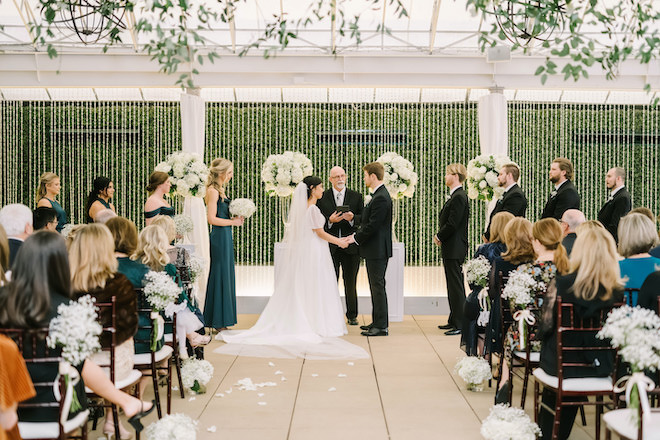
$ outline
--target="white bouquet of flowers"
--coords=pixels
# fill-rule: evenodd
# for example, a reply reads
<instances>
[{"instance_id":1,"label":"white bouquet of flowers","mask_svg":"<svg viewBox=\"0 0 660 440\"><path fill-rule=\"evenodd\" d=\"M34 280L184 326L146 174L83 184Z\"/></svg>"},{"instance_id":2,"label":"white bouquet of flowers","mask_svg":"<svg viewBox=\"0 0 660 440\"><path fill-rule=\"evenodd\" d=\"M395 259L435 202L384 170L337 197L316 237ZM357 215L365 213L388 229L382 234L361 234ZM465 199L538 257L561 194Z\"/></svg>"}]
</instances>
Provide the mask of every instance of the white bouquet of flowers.
<instances>
[{"instance_id":1,"label":"white bouquet of flowers","mask_svg":"<svg viewBox=\"0 0 660 440\"><path fill-rule=\"evenodd\" d=\"M468 390L473 391L480 391L483 389L481 385L483 381L492 378L491 368L488 362L484 358L472 356L465 356L459 360L455 367L455 371L468 385Z\"/></svg>"},{"instance_id":2,"label":"white bouquet of flowers","mask_svg":"<svg viewBox=\"0 0 660 440\"><path fill-rule=\"evenodd\" d=\"M194 282L204 274L205 268L205 260L200 257L195 255L191 255L187 262L188 264L188 268L191 282Z\"/></svg>"},{"instance_id":3,"label":"white bouquet of flowers","mask_svg":"<svg viewBox=\"0 0 660 440\"><path fill-rule=\"evenodd\" d=\"M505 189L500 187L498 181L498 177L501 167L508 163L511 163L511 159L507 156L503 155L481 155L469 161L467 168L467 178L468 198L489 201L495 198L500 198Z\"/></svg>"},{"instance_id":4,"label":"white bouquet of flowers","mask_svg":"<svg viewBox=\"0 0 660 440\"><path fill-rule=\"evenodd\" d=\"M414 194L416 186L418 182L418 177L411 162L394 152L387 152L378 158L376 161L382 163L385 169L384 180L384 184L393 199L401 199L404 197L412 198Z\"/></svg>"},{"instance_id":5,"label":"white bouquet of flowers","mask_svg":"<svg viewBox=\"0 0 660 440\"><path fill-rule=\"evenodd\" d=\"M477 285L484 288L488 283L488 279L491 269L491 264L482 254L479 257L469 260L463 265L463 269L465 270L468 283Z\"/></svg>"},{"instance_id":6,"label":"white bouquet of flowers","mask_svg":"<svg viewBox=\"0 0 660 440\"><path fill-rule=\"evenodd\" d=\"M166 272L160 272L150 271L144 276L145 284L143 288L143 292L146 297L147 301L152 307L151 318L153 321L153 327L151 348L155 351L164 329L162 317L158 313L164 311L169 316L176 311L175 302L179 296L182 290Z\"/></svg>"},{"instance_id":7,"label":"white bouquet of flowers","mask_svg":"<svg viewBox=\"0 0 660 440\"><path fill-rule=\"evenodd\" d=\"M68 239L71 235L74 232L79 228L83 226L84 225L79 225L71 223L66 223L68 224L65 224L60 233L64 239Z\"/></svg>"},{"instance_id":8,"label":"white bouquet of flowers","mask_svg":"<svg viewBox=\"0 0 660 440\"><path fill-rule=\"evenodd\" d=\"M183 214L179 214L175 216L174 215L173 219L175 223L176 235L182 237L189 233L193 231L194 227L193 222L190 216Z\"/></svg>"},{"instance_id":9,"label":"white bouquet of flowers","mask_svg":"<svg viewBox=\"0 0 660 440\"><path fill-rule=\"evenodd\" d=\"M287 197L293 194L296 186L307 176L313 175L313 167L311 162L304 154L297 152L286 151L282 154L275 154L268 156L262 167L261 178L265 185L265 189L269 196Z\"/></svg>"},{"instance_id":10,"label":"white bouquet of flowers","mask_svg":"<svg viewBox=\"0 0 660 440\"><path fill-rule=\"evenodd\" d=\"M102 327L98 320L97 309L94 304L95 299L89 295L84 295L76 301L71 301L67 304L59 304L58 309L58 316L51 320L49 326L49 333L47 337L47 344L49 348L62 347L61 357L70 365L61 365L60 369L63 373L68 388L71 384L72 395L71 412L79 411L81 406L72 386L78 379L78 371L70 367L80 365L89 357L101 349L99 338L102 332Z\"/></svg>"},{"instance_id":11,"label":"white bouquet of flowers","mask_svg":"<svg viewBox=\"0 0 660 440\"><path fill-rule=\"evenodd\" d=\"M229 205L229 211L232 216L236 216L240 217L247 218L251 217L256 211L256 207L254 203L251 199L242 198L238 198L231 201Z\"/></svg>"},{"instance_id":12,"label":"white bouquet of flowers","mask_svg":"<svg viewBox=\"0 0 660 440\"><path fill-rule=\"evenodd\" d=\"M210 362L194 358L190 358L183 361L181 369L182 382L185 387L198 394L203 394L206 390L206 386L212 378L214 373L214 367Z\"/></svg>"},{"instance_id":13,"label":"white bouquet of flowers","mask_svg":"<svg viewBox=\"0 0 660 440\"><path fill-rule=\"evenodd\" d=\"M169 174L171 184L170 195L179 195L185 197L204 197L206 190L206 183L209 172L208 168L199 155L181 151L168 155L165 161L160 163L156 166L155 170Z\"/></svg>"},{"instance_id":14,"label":"white bouquet of flowers","mask_svg":"<svg viewBox=\"0 0 660 440\"><path fill-rule=\"evenodd\" d=\"M517 270L510 273L509 278L502 292L501 298L509 301L513 309L514 308L524 308L533 303L534 297L534 293L536 289L540 288L539 284L530 273L523 270Z\"/></svg>"},{"instance_id":15,"label":"white bouquet of flowers","mask_svg":"<svg viewBox=\"0 0 660 440\"><path fill-rule=\"evenodd\" d=\"M480 432L484 439L489 440L535 440L541 433L540 429L522 409L509 407L507 404L500 404L492 407L489 416L483 421Z\"/></svg>"},{"instance_id":16,"label":"white bouquet of flowers","mask_svg":"<svg viewBox=\"0 0 660 440\"><path fill-rule=\"evenodd\" d=\"M145 434L147 440L196 440L197 428L197 422L192 419L188 416L183 414L170 414L155 422L146 427Z\"/></svg>"}]
</instances>

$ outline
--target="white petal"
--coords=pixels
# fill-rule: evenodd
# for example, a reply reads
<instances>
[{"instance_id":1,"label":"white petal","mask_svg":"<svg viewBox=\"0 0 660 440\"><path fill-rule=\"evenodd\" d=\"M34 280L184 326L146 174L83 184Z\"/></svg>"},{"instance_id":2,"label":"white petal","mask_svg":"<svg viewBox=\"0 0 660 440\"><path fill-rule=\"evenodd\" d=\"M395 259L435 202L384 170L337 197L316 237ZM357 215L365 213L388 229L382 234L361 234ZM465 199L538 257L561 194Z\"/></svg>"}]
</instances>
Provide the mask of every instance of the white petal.
<instances>
[{"instance_id":1,"label":"white petal","mask_svg":"<svg viewBox=\"0 0 660 440\"><path fill-rule=\"evenodd\" d=\"M207 429L208 433L209 432L215 433L217 431L217 427L214 425L208 428Z\"/></svg>"},{"instance_id":2,"label":"white petal","mask_svg":"<svg viewBox=\"0 0 660 440\"><path fill-rule=\"evenodd\" d=\"M350 366L354 366L354 362L348 362L347 364Z\"/></svg>"},{"instance_id":3,"label":"white petal","mask_svg":"<svg viewBox=\"0 0 660 440\"><path fill-rule=\"evenodd\" d=\"M319 375L315 373L311 374L312 377L318 377Z\"/></svg>"},{"instance_id":4,"label":"white petal","mask_svg":"<svg viewBox=\"0 0 660 440\"><path fill-rule=\"evenodd\" d=\"M278 370L273 374L278 375L284 374L283 373L283 372L279 370Z\"/></svg>"},{"instance_id":5,"label":"white petal","mask_svg":"<svg viewBox=\"0 0 660 440\"><path fill-rule=\"evenodd\" d=\"M258 405L263 406L267 405L267 402L258 402Z\"/></svg>"},{"instance_id":6,"label":"white petal","mask_svg":"<svg viewBox=\"0 0 660 440\"><path fill-rule=\"evenodd\" d=\"M224 397L224 394L222 393L219 393L215 394L215 397Z\"/></svg>"},{"instance_id":7,"label":"white petal","mask_svg":"<svg viewBox=\"0 0 660 440\"><path fill-rule=\"evenodd\" d=\"M341 373L337 375L339 376L337 377L343 378L348 376L345 374Z\"/></svg>"},{"instance_id":8,"label":"white petal","mask_svg":"<svg viewBox=\"0 0 660 440\"><path fill-rule=\"evenodd\" d=\"M332 387L328 389L329 392L333 392L337 390L336 389L335 387Z\"/></svg>"}]
</instances>

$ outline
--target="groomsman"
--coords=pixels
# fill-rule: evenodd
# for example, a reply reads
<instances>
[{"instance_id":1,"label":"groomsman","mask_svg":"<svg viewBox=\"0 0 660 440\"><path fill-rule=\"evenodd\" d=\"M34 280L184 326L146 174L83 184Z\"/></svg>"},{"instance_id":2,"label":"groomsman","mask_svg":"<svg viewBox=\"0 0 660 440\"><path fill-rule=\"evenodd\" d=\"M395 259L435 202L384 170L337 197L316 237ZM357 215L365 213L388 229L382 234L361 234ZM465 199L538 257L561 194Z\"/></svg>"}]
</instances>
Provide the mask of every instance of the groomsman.
<instances>
[{"instance_id":1,"label":"groomsman","mask_svg":"<svg viewBox=\"0 0 660 440\"><path fill-rule=\"evenodd\" d=\"M360 222L364 203L361 194L346 187L347 176L344 170L339 166L335 166L330 171L329 179L332 187L324 192L322 198L316 203L327 220L325 227L326 232L337 237L347 237L355 233ZM333 244L329 244L336 274L338 280L340 267L343 274L345 295L347 311L346 315L349 325L358 325L357 317L358 311L358 305L356 287L358 273L360 265L360 258L357 245L352 244L344 250ZM338 207L348 207L347 212L341 208L342 212L338 212Z\"/></svg>"},{"instance_id":2,"label":"groomsman","mask_svg":"<svg viewBox=\"0 0 660 440\"><path fill-rule=\"evenodd\" d=\"M372 162L363 167L365 184L373 191L372 199L364 208L362 215L360 229L352 236L352 241L358 245L360 254L365 260L372 302L372 323L366 326L362 326L362 336L387 336L389 320L385 281L385 276L389 259L392 255L392 200L383 182L384 168L380 162Z\"/></svg>"},{"instance_id":3,"label":"groomsman","mask_svg":"<svg viewBox=\"0 0 660 440\"><path fill-rule=\"evenodd\" d=\"M628 213L632 208L631 197L625 186L625 173L624 168L616 167L609 170L606 176L606 185L610 192L609 198L600 210L598 214L598 219L612 235L618 244L618 239L617 230L620 219Z\"/></svg>"},{"instance_id":4,"label":"groomsman","mask_svg":"<svg viewBox=\"0 0 660 440\"><path fill-rule=\"evenodd\" d=\"M490 238L490 224L494 215L500 212L509 212L515 216L524 217L528 206L528 202L522 190L518 184L520 173L519 167L515 163L510 163L503 166L500 171L498 177L498 186L506 188L501 198L497 201L496 205L490 215L488 226L484 234L485 237L488 241Z\"/></svg>"},{"instance_id":5,"label":"groomsman","mask_svg":"<svg viewBox=\"0 0 660 440\"><path fill-rule=\"evenodd\" d=\"M446 166L445 184L450 188L450 196L440 212L440 230L433 238L434 243L442 248L441 250L447 285L450 313L447 324L437 326L441 329L447 330L445 335L459 335L461 331L465 298L464 278L462 269L462 265L467 255L468 243L468 230L469 208L467 195L462 186L467 176L467 170L462 164L457 163Z\"/></svg>"},{"instance_id":6,"label":"groomsman","mask_svg":"<svg viewBox=\"0 0 660 440\"><path fill-rule=\"evenodd\" d=\"M580 197L572 181L574 170L573 165L569 159L560 157L552 162L549 174L549 179L554 185L554 189L551 193L550 198L547 202L540 218L554 218L560 221L565 210L572 209L580 210Z\"/></svg>"}]
</instances>

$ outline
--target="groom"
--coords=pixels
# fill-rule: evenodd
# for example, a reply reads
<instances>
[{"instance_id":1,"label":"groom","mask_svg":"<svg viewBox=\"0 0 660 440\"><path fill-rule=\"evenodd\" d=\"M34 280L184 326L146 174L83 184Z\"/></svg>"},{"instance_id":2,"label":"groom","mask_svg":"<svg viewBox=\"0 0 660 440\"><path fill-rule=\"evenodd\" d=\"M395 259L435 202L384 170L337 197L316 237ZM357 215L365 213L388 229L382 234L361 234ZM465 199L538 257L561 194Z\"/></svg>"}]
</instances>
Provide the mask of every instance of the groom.
<instances>
[{"instance_id":1,"label":"groom","mask_svg":"<svg viewBox=\"0 0 660 440\"><path fill-rule=\"evenodd\" d=\"M383 183L384 171L383 165L378 162L373 162L363 166L365 184L372 190L373 194L372 200L364 207L361 220L361 227L351 238L358 246L360 256L365 259L366 266L372 300L372 323L367 326L362 326L364 336L388 336L388 309L385 282L385 276L388 260L392 255L392 203L389 193Z\"/></svg>"}]
</instances>

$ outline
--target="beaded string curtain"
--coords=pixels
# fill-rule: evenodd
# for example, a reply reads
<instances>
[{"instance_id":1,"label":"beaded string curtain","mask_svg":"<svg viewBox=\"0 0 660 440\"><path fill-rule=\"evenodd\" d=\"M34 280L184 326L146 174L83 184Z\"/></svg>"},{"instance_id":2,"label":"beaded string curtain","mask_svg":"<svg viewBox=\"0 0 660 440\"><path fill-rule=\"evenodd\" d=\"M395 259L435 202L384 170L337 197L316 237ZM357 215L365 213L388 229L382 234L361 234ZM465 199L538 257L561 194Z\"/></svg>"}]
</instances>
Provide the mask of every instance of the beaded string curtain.
<instances>
[{"instance_id":1,"label":"beaded string curtain","mask_svg":"<svg viewBox=\"0 0 660 440\"><path fill-rule=\"evenodd\" d=\"M234 233L237 262L245 264L271 264L274 241L281 239L284 230L277 201L265 195L260 179L260 168L268 154L291 150L307 153L314 165L315 171L327 183L327 173L334 164L343 165L349 176L348 186L365 194L361 166L392 149L410 160L421 175L415 198L402 200L396 235L406 246L406 264L435 265L440 263L439 249L432 244L431 235L436 232L438 215L447 191L444 182L444 167L455 160L465 163L479 152L476 103L378 104L242 103L207 103L207 162L220 155L234 161L236 175L227 190L230 197L252 197L260 210ZM181 146L179 103L35 102L0 101L0 205L21 202L33 207L38 177L44 171L54 171L63 178L61 200L72 222L82 223L85 199L95 176L104 174L113 180L117 189L115 200L119 213L135 221L139 228L144 224L142 212L148 176L156 163ZM612 165L627 168L634 206L646 206L658 213L659 192L657 174L659 166L660 110L647 107L513 102L509 104L510 155L522 168L521 184L530 199L528 218L536 221L551 189L546 176L550 161L559 154L571 158L577 168L575 182L582 196L582 207L588 218L594 218L607 195L603 176ZM470 242L476 247L483 227L483 203L471 202Z\"/></svg>"}]
</instances>

